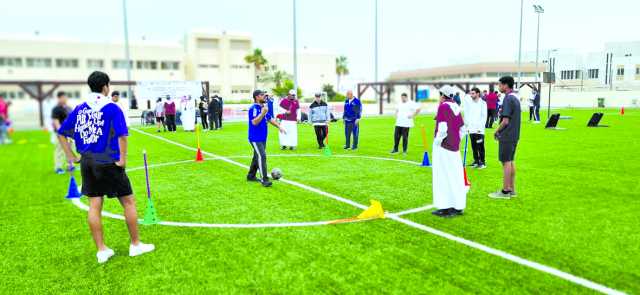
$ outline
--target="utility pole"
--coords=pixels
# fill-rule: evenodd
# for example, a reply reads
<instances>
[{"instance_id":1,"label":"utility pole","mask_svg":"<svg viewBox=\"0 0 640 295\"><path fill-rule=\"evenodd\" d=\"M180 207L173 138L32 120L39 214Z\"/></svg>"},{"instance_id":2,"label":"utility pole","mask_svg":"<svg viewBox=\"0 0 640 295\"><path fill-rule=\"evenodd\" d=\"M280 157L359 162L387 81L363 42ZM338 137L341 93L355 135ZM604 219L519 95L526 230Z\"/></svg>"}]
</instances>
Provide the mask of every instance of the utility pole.
<instances>
[{"instance_id":1,"label":"utility pole","mask_svg":"<svg viewBox=\"0 0 640 295\"><path fill-rule=\"evenodd\" d=\"M296 0L293 0L293 60L294 70L293 68L294 76L294 90L297 96L298 84L298 75L297 54L297 17Z\"/></svg>"},{"instance_id":2,"label":"utility pole","mask_svg":"<svg viewBox=\"0 0 640 295\"><path fill-rule=\"evenodd\" d=\"M522 62L522 43L523 23L524 2L524 0L521 0L521 4L520 23L519 42L518 63L518 73L517 90L519 91L521 83L522 73L522 68L521 70Z\"/></svg>"},{"instance_id":3,"label":"utility pole","mask_svg":"<svg viewBox=\"0 0 640 295\"><path fill-rule=\"evenodd\" d=\"M127 73L126 71L127 77L127 81L130 82L131 80L131 72L132 62L130 56L129 38L128 33L128 24L127 7L126 0L122 0L123 9L124 29L125 53L125 57L127 65L126 64ZM130 106L133 99L133 95L132 88L130 84L128 84L127 98L129 98Z\"/></svg>"},{"instance_id":4,"label":"utility pole","mask_svg":"<svg viewBox=\"0 0 640 295\"><path fill-rule=\"evenodd\" d=\"M378 0L374 0L375 4L375 15L374 20L375 18L374 32L375 36L374 37L374 63L375 67L374 74L374 81L378 83L379 75L378 77L379 72L378 63L378 43L379 45L378 38Z\"/></svg>"}]
</instances>

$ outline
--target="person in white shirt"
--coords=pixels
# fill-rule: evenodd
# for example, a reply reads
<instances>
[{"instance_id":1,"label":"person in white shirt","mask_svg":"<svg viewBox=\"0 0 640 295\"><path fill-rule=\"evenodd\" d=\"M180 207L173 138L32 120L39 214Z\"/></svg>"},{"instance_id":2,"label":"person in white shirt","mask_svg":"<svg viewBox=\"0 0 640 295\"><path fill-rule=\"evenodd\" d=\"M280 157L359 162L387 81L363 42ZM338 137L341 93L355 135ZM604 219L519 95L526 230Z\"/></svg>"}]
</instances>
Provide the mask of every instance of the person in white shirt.
<instances>
[{"instance_id":1,"label":"person in white shirt","mask_svg":"<svg viewBox=\"0 0 640 295\"><path fill-rule=\"evenodd\" d=\"M401 101L398 105L396 112L396 120L394 136L394 147L390 154L394 154L398 153L398 148L401 137L403 141L403 154L407 155L408 143L409 131L414 125L414 119L420 112L420 107L414 102L409 100L406 93L402 93L401 97Z\"/></svg>"},{"instance_id":2,"label":"person in white shirt","mask_svg":"<svg viewBox=\"0 0 640 295\"><path fill-rule=\"evenodd\" d=\"M481 94L479 88L473 88L470 92L470 96L466 96L463 105L465 129L469 133L474 161L471 166L475 168L482 169L486 168L484 140L485 126L487 118L487 107L486 102L481 99Z\"/></svg>"}]
</instances>

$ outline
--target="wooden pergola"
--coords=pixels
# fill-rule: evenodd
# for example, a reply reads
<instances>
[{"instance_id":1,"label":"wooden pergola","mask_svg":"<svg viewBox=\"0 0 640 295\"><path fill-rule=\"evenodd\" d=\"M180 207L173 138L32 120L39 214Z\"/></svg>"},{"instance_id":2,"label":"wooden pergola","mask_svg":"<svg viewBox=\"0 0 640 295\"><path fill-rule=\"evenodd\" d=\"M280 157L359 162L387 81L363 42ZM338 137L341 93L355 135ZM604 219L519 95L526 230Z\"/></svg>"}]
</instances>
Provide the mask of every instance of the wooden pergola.
<instances>
[{"instance_id":1,"label":"wooden pergola","mask_svg":"<svg viewBox=\"0 0 640 295\"><path fill-rule=\"evenodd\" d=\"M22 81L18 80L0 81L0 85L17 85L23 90L32 98L38 100L40 126L44 128L43 100L50 96L62 85L86 85L87 81L72 80L66 81L42 81L34 80L30 81L26 80ZM125 85L136 86L136 81L110 81L110 85ZM202 87L203 95L209 96L209 81L202 81Z\"/></svg>"},{"instance_id":2,"label":"wooden pergola","mask_svg":"<svg viewBox=\"0 0 640 295\"><path fill-rule=\"evenodd\" d=\"M494 91L497 82L447 82L437 81L427 82L405 81L392 81L388 82L366 82L357 84L357 97L361 97L370 87L377 93L379 104L379 114L383 114L384 97L386 96L387 103L391 103L391 93L396 86L404 86L410 88L410 99L414 101L420 86L427 86L439 89L443 86L448 85L459 88L464 93L468 93L473 87L484 86L488 86L490 91ZM542 82L522 82L519 87L520 88L527 86L536 91L539 92L542 86Z\"/></svg>"}]
</instances>

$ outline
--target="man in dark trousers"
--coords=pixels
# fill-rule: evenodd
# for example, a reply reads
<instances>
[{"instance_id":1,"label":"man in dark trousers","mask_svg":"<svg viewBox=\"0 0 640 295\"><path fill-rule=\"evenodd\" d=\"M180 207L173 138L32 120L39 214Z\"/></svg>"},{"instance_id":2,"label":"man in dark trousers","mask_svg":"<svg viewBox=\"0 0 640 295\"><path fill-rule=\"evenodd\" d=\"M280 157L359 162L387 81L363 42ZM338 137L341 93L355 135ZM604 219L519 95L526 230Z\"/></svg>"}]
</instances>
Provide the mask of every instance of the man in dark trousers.
<instances>
[{"instance_id":1,"label":"man in dark trousers","mask_svg":"<svg viewBox=\"0 0 640 295\"><path fill-rule=\"evenodd\" d=\"M222 129L222 121L223 117L224 105L223 98L219 96L218 95L219 105L219 110L217 119L218 121L218 129Z\"/></svg>"},{"instance_id":2,"label":"man in dark trousers","mask_svg":"<svg viewBox=\"0 0 640 295\"><path fill-rule=\"evenodd\" d=\"M208 105L207 100L205 96L201 96L200 99L198 106L200 116L203 129L205 132L209 127L207 118L208 114Z\"/></svg>"},{"instance_id":3,"label":"man in dark trousers","mask_svg":"<svg viewBox=\"0 0 640 295\"><path fill-rule=\"evenodd\" d=\"M219 115L220 110L221 112L220 102L217 95L213 95L215 96L212 96L208 106L209 118L209 126L210 130L216 130L220 128Z\"/></svg>"},{"instance_id":4,"label":"man in dark trousers","mask_svg":"<svg viewBox=\"0 0 640 295\"><path fill-rule=\"evenodd\" d=\"M169 132L176 132L176 105L169 95L167 95L166 100L164 106L166 122Z\"/></svg>"},{"instance_id":5,"label":"man in dark trousers","mask_svg":"<svg viewBox=\"0 0 640 295\"><path fill-rule=\"evenodd\" d=\"M534 91L534 97L533 101L534 109L534 117L535 115L534 123L540 124L540 102L541 104L540 92L538 91Z\"/></svg>"},{"instance_id":6,"label":"man in dark trousers","mask_svg":"<svg viewBox=\"0 0 640 295\"><path fill-rule=\"evenodd\" d=\"M110 80L107 74L95 70L88 78L88 84L91 90L87 101L76 107L68 116L57 131L60 143L68 160L72 162L80 162L82 181L82 194L88 197L89 206L88 215L89 228L98 250L96 254L98 263L105 263L116 253L107 247L104 241L102 218L103 199L105 195L110 198L117 198L124 210L124 216L129 232L130 241L129 256L137 256L155 250L154 244L145 244L140 241L138 229L138 219L135 200L130 182L125 170L127 162L128 140L128 131L124 114L120 108L107 97L110 90ZM73 154L70 146L69 137L74 139L76 150L80 155Z\"/></svg>"},{"instance_id":7,"label":"man in dark trousers","mask_svg":"<svg viewBox=\"0 0 640 295\"><path fill-rule=\"evenodd\" d=\"M487 112L487 118L485 126L485 128L493 128L493 123L494 123L497 110L497 106L498 96L494 91L490 91L486 96Z\"/></svg>"},{"instance_id":8,"label":"man in dark trousers","mask_svg":"<svg viewBox=\"0 0 640 295\"><path fill-rule=\"evenodd\" d=\"M353 150L357 150L358 146L359 124L361 118L362 106L360 100L354 96L352 91L350 89L347 93L345 102L344 107L343 117L345 129L345 133L346 141L344 148L346 150L350 149ZM350 148L351 140L351 136L353 136L353 144Z\"/></svg>"},{"instance_id":9,"label":"man in dark trousers","mask_svg":"<svg viewBox=\"0 0 640 295\"><path fill-rule=\"evenodd\" d=\"M65 92L59 91L57 95L58 104L52 109L52 114L51 114L53 129L56 133L68 116L68 115L72 110L67 104L67 97ZM54 169L56 174L64 174L68 164L66 161L64 151L62 145L59 141L55 141L54 158ZM70 169L73 167L67 167Z\"/></svg>"},{"instance_id":10,"label":"man in dark trousers","mask_svg":"<svg viewBox=\"0 0 640 295\"><path fill-rule=\"evenodd\" d=\"M504 76L499 81L500 91L505 95L503 100L501 114L501 121L494 135L495 139L499 141L499 159L503 166L503 176L504 174L503 188L497 192L489 194L489 197L494 198L509 199L516 196L514 185L516 172L514 163L516 150L520 135L521 113L520 101L518 95L513 91L514 81L513 77L509 76Z\"/></svg>"},{"instance_id":11,"label":"man in dark trousers","mask_svg":"<svg viewBox=\"0 0 640 295\"><path fill-rule=\"evenodd\" d=\"M330 112L329 107L326 102L322 101L322 94L316 92L314 102L310 105L309 112L309 120L314 127L319 150L325 147L324 142L327 136L328 132L328 127L330 120Z\"/></svg>"},{"instance_id":12,"label":"man in dark trousers","mask_svg":"<svg viewBox=\"0 0 640 295\"><path fill-rule=\"evenodd\" d=\"M253 151L253 156L250 168L247 177L247 181L254 182L259 182L265 187L273 186L268 177L267 166L266 145L268 129L267 122L279 129L282 134L286 132L269 113L269 109L264 97L264 93L260 90L254 90L253 95L254 103L248 111L248 139ZM256 177L258 171L260 171L261 179Z\"/></svg>"}]
</instances>

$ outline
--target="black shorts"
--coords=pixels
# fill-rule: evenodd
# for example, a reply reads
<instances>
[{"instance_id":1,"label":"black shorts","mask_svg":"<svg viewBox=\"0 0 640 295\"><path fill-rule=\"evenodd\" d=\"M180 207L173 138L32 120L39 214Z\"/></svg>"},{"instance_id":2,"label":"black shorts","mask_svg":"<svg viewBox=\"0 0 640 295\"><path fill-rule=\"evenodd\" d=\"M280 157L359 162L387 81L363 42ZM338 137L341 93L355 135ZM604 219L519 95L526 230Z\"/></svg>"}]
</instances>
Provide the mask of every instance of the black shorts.
<instances>
[{"instance_id":1,"label":"black shorts","mask_svg":"<svg viewBox=\"0 0 640 295\"><path fill-rule=\"evenodd\" d=\"M518 142L512 142L500 141L499 144L499 159L502 163L514 161L516 151L517 143Z\"/></svg>"},{"instance_id":2,"label":"black shorts","mask_svg":"<svg viewBox=\"0 0 640 295\"><path fill-rule=\"evenodd\" d=\"M81 161L82 189L82 194L89 197L101 197L106 196L110 198L128 196L133 194L130 182L124 168L118 166L114 163L103 164L101 163L97 163L92 159L86 159L83 157Z\"/></svg>"},{"instance_id":3,"label":"black shorts","mask_svg":"<svg viewBox=\"0 0 640 295\"><path fill-rule=\"evenodd\" d=\"M156 122L160 123L164 122L164 117L156 117Z\"/></svg>"}]
</instances>

